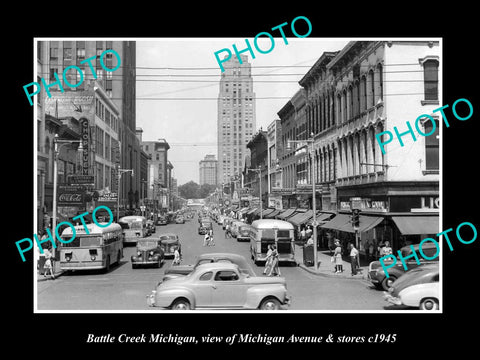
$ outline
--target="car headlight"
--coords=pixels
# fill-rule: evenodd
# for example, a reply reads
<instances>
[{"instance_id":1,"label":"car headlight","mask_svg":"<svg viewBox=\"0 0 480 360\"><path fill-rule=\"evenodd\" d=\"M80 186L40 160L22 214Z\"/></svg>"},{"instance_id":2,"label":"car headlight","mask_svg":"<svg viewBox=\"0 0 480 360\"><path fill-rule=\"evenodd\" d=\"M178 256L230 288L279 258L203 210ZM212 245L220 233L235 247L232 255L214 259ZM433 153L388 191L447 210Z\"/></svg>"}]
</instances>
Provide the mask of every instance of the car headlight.
<instances>
[{"instance_id":1,"label":"car headlight","mask_svg":"<svg viewBox=\"0 0 480 360\"><path fill-rule=\"evenodd\" d=\"M137 256L141 256L141 252L139 251L137 251Z\"/></svg>"},{"instance_id":2,"label":"car headlight","mask_svg":"<svg viewBox=\"0 0 480 360\"><path fill-rule=\"evenodd\" d=\"M149 255L150 254L152 257L154 255L154 251L150 251Z\"/></svg>"}]
</instances>

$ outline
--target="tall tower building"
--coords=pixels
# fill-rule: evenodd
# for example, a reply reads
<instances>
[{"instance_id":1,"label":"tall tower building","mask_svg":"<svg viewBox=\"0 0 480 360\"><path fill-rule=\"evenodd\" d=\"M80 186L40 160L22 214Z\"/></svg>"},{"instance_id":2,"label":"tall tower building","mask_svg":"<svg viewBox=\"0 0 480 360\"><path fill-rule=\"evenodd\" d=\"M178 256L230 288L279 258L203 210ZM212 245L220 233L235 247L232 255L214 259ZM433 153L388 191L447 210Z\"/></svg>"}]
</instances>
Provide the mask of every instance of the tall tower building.
<instances>
[{"instance_id":1,"label":"tall tower building","mask_svg":"<svg viewBox=\"0 0 480 360\"><path fill-rule=\"evenodd\" d=\"M256 130L255 101L255 94L253 91L253 80L251 74L251 66L246 55L241 55L241 65L237 57L232 57L232 59L224 63L225 71L221 73L220 88L218 100L217 132L218 146L218 184L227 183L236 175L241 175L244 165L244 160L247 153L247 144Z\"/></svg>"},{"instance_id":2,"label":"tall tower building","mask_svg":"<svg viewBox=\"0 0 480 360\"><path fill-rule=\"evenodd\" d=\"M217 185L217 178L218 180L217 171L217 167L218 163L216 159L215 160L215 155L206 155L204 159L199 162L199 185L207 184L212 185Z\"/></svg>"}]
</instances>

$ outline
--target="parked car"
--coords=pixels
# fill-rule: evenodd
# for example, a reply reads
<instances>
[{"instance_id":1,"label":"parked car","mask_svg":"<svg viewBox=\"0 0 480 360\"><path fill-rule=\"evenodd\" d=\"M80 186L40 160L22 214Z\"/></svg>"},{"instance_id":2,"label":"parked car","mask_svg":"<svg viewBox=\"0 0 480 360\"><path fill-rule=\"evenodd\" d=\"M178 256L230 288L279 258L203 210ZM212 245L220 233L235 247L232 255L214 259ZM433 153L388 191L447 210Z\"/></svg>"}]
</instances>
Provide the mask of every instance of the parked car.
<instances>
[{"instance_id":1,"label":"parked car","mask_svg":"<svg viewBox=\"0 0 480 360\"><path fill-rule=\"evenodd\" d=\"M178 224L184 224L185 222L185 218L182 216L177 216L175 219L175 223Z\"/></svg>"},{"instance_id":2,"label":"parked car","mask_svg":"<svg viewBox=\"0 0 480 360\"><path fill-rule=\"evenodd\" d=\"M205 254L198 255L193 264L185 265L171 266L169 269L165 270L163 281L169 280L175 278L188 275L193 271L199 266L206 263L213 263L217 262L228 263L232 263L237 264L241 273L249 274L251 276L257 276L247 261L243 256L237 254L231 253L205 253Z\"/></svg>"},{"instance_id":3,"label":"parked car","mask_svg":"<svg viewBox=\"0 0 480 360\"><path fill-rule=\"evenodd\" d=\"M383 288L384 290L388 290L394 281L406 272L411 270L419 266L414 257L408 258L405 262L407 269L406 271L401 261L397 256L397 263L392 267L387 269L389 275L388 279L379 261L374 261L369 264L368 279L378 288ZM433 257L438 250L435 244L431 243L424 243L422 246L422 250L426 257ZM407 257L412 254L412 248L409 246L405 246L400 249L403 258ZM422 256L418 255L419 260L420 264L431 263L438 263L438 256L433 260L425 260ZM419 244L413 244L413 248L417 254L419 254ZM385 265L389 264L385 261Z\"/></svg>"},{"instance_id":4,"label":"parked car","mask_svg":"<svg viewBox=\"0 0 480 360\"><path fill-rule=\"evenodd\" d=\"M132 268L137 268L138 266L153 265L157 267L161 267L164 261L164 252L160 245L160 241L158 239L149 238L145 239L141 239L137 241L136 250L136 254L131 256Z\"/></svg>"},{"instance_id":5,"label":"parked car","mask_svg":"<svg viewBox=\"0 0 480 360\"><path fill-rule=\"evenodd\" d=\"M384 292L386 301L396 305L403 305L417 307L423 310L439 310L439 304L440 285L439 280L439 263L435 264L426 264L418 267L406 273L400 277L393 283L388 292Z\"/></svg>"},{"instance_id":6,"label":"parked car","mask_svg":"<svg viewBox=\"0 0 480 360\"><path fill-rule=\"evenodd\" d=\"M174 257L174 252L176 247L177 247L180 254L181 254L181 244L178 235L177 235L173 233L162 233L164 234L159 234L160 245L163 251L164 251L165 257Z\"/></svg>"},{"instance_id":7,"label":"parked car","mask_svg":"<svg viewBox=\"0 0 480 360\"><path fill-rule=\"evenodd\" d=\"M287 294L286 282L283 277L252 276L242 273L236 264L219 262L199 265L195 270L188 275L160 283L147 298L147 305L176 310L205 309L249 309L276 310L286 307L290 304L290 298Z\"/></svg>"}]
</instances>

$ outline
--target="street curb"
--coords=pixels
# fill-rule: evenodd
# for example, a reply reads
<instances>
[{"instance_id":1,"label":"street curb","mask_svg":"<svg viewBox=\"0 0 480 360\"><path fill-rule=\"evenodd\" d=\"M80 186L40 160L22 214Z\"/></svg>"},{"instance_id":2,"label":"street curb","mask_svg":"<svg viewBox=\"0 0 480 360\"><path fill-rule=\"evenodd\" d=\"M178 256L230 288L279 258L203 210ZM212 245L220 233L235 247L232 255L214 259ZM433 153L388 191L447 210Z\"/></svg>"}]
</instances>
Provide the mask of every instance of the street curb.
<instances>
[{"instance_id":1,"label":"street curb","mask_svg":"<svg viewBox=\"0 0 480 360\"><path fill-rule=\"evenodd\" d=\"M361 280L368 281L362 271L362 277L356 277L354 276L348 277L344 275L340 275L340 276L333 273L329 274L331 273L318 272L312 269L311 269L303 264L299 263L298 266L309 273L314 275L326 277L331 278L341 279L354 280Z\"/></svg>"}]
</instances>

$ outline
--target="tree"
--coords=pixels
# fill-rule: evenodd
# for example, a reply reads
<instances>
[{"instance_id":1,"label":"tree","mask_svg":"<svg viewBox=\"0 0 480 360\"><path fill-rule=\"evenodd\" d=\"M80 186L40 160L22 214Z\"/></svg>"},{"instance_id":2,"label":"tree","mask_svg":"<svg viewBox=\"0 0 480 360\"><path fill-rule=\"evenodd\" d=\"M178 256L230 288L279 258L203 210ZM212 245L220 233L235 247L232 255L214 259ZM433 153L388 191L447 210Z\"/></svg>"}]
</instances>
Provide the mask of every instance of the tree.
<instances>
[{"instance_id":1,"label":"tree","mask_svg":"<svg viewBox=\"0 0 480 360\"><path fill-rule=\"evenodd\" d=\"M204 198L208 197L211 193L215 191L216 187L215 185L208 184L204 184L202 185L201 185L199 190L199 194L198 194L200 198Z\"/></svg>"},{"instance_id":2,"label":"tree","mask_svg":"<svg viewBox=\"0 0 480 360\"><path fill-rule=\"evenodd\" d=\"M200 186L196 183L193 181L191 181L179 186L178 185L178 189L180 196L186 199L196 199L200 198L199 195Z\"/></svg>"}]
</instances>

